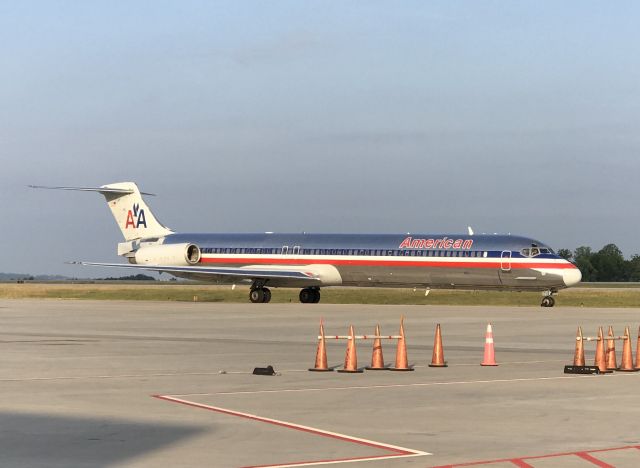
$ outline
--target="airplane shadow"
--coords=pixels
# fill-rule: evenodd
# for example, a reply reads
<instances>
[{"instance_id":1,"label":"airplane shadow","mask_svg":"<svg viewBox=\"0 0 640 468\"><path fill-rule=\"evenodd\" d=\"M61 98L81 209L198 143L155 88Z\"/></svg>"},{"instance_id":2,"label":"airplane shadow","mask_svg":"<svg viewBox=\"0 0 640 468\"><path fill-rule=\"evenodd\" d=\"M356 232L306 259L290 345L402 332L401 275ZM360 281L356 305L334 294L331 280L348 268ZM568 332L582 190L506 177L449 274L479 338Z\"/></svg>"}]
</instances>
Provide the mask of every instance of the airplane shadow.
<instances>
[{"instance_id":1,"label":"airplane shadow","mask_svg":"<svg viewBox=\"0 0 640 468\"><path fill-rule=\"evenodd\" d=\"M105 467L117 464L123 464L127 460L161 448L209 429L190 425L158 424L110 418L85 418L45 414L6 412L0 412L0 466L59 467Z\"/></svg>"}]
</instances>

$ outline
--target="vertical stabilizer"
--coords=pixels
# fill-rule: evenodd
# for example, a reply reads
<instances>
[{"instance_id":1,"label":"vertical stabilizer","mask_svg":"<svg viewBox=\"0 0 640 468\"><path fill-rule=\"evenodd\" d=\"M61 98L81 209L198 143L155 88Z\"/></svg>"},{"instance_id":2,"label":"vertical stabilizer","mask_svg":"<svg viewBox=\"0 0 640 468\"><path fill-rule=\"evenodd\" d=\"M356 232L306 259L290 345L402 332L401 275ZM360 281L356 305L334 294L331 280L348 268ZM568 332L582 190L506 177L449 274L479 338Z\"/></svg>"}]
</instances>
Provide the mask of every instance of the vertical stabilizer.
<instances>
[{"instance_id":1,"label":"vertical stabilizer","mask_svg":"<svg viewBox=\"0 0 640 468\"><path fill-rule=\"evenodd\" d=\"M172 233L172 231L160 223L155 217L143 199L141 194L136 184L132 182L122 182L105 185L100 187L100 191L105 197L112 213L126 241L144 238L161 237Z\"/></svg>"}]
</instances>

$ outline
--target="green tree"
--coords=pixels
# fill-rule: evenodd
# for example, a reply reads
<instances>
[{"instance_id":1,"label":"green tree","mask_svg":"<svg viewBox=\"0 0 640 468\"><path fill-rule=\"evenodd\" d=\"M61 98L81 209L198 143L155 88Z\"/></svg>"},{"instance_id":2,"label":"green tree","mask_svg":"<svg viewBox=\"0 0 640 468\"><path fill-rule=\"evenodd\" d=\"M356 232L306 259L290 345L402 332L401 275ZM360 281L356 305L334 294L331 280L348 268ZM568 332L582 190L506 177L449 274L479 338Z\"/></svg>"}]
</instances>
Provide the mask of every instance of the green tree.
<instances>
[{"instance_id":1,"label":"green tree","mask_svg":"<svg viewBox=\"0 0 640 468\"><path fill-rule=\"evenodd\" d=\"M557 253L560 257L566 260L571 261L573 257L573 253L568 249L566 249L562 248L564 249L559 249Z\"/></svg>"},{"instance_id":2,"label":"green tree","mask_svg":"<svg viewBox=\"0 0 640 468\"><path fill-rule=\"evenodd\" d=\"M594 255L590 247L586 246L581 246L576 248L573 254L574 261L576 265L582 274L582 281L588 282L592 281L596 281L596 275L597 271L592 263L592 258Z\"/></svg>"},{"instance_id":3,"label":"green tree","mask_svg":"<svg viewBox=\"0 0 640 468\"><path fill-rule=\"evenodd\" d=\"M640 255L635 254L627 263L628 267L628 281L632 281L636 282L640 281Z\"/></svg>"},{"instance_id":4,"label":"green tree","mask_svg":"<svg viewBox=\"0 0 640 468\"><path fill-rule=\"evenodd\" d=\"M596 254L592 255L591 262L596 271L595 280L598 281L623 281L627 280L627 270L624 258L620 249L614 244L607 244L599 251Z\"/></svg>"}]
</instances>

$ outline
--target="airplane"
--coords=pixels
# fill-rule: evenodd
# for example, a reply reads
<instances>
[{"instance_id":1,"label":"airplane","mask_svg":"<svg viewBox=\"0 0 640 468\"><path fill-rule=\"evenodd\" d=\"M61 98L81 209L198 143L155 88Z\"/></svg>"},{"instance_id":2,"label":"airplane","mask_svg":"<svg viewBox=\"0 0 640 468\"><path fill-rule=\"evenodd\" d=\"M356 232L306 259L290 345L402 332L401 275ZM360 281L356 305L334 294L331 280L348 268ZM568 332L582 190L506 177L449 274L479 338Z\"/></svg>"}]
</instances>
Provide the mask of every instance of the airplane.
<instances>
[{"instance_id":1,"label":"airplane","mask_svg":"<svg viewBox=\"0 0 640 468\"><path fill-rule=\"evenodd\" d=\"M95 187L65 187L29 186L35 188L97 192L104 196L125 240L117 245L117 253L128 260L129 264L115 263L73 262L89 266L128 268L168 273L177 277L219 284L250 284L249 300L253 303L268 303L271 299L271 288L289 287L300 288L299 299L301 303L319 303L321 288L332 286L421 288L428 294L431 289L495 290L542 291L541 307L554 307L554 295L561 289L576 285L581 279L581 272L575 265L559 256L548 246L534 239L512 235L475 235L470 227L468 234L390 234L232 233L177 233L161 224L151 211L142 196L152 194L141 192L134 182L121 182Z\"/></svg>"}]
</instances>

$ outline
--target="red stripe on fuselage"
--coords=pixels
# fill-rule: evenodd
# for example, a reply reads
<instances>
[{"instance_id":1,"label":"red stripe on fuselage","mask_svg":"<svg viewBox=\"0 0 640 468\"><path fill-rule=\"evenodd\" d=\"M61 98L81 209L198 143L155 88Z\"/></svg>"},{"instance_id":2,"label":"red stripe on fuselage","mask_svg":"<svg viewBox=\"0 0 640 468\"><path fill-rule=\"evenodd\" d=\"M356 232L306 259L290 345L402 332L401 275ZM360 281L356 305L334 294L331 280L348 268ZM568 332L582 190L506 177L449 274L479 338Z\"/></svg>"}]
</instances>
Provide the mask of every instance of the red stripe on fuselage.
<instances>
[{"instance_id":1,"label":"red stripe on fuselage","mask_svg":"<svg viewBox=\"0 0 640 468\"><path fill-rule=\"evenodd\" d=\"M499 269L503 266L507 266L509 262L503 262L491 260L478 262L460 261L455 260L446 262L442 261L410 261L388 260L375 260L316 258L292 258L284 256L279 258L269 257L205 257L201 258L202 263L225 264L246 264L295 265L326 264L340 266L408 267L433 268L466 268ZM569 269L576 267L569 262L557 263L548 262L521 263L510 261L510 269L531 269L536 268L559 269Z\"/></svg>"}]
</instances>

